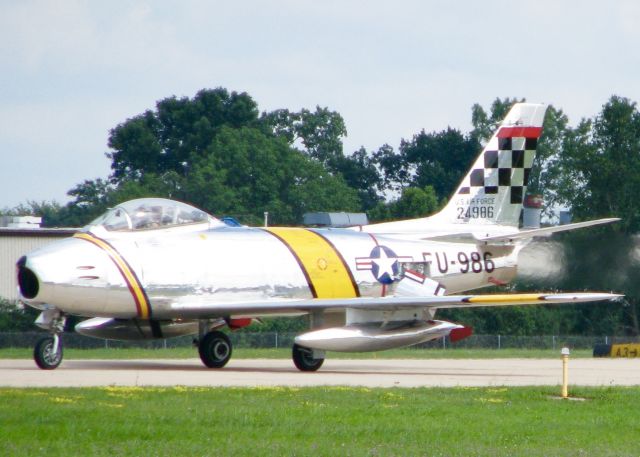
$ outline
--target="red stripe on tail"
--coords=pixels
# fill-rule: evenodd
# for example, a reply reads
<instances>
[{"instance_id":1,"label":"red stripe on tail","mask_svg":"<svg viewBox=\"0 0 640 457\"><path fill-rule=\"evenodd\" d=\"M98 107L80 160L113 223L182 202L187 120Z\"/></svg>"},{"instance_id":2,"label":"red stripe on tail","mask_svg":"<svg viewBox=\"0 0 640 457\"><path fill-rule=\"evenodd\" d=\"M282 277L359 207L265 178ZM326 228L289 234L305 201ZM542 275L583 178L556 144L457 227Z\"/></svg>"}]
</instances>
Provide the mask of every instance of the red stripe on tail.
<instances>
[{"instance_id":1,"label":"red stripe on tail","mask_svg":"<svg viewBox=\"0 0 640 457\"><path fill-rule=\"evenodd\" d=\"M542 131L542 127L502 127L498 132L498 138L509 138L516 137L535 138L539 138Z\"/></svg>"}]
</instances>

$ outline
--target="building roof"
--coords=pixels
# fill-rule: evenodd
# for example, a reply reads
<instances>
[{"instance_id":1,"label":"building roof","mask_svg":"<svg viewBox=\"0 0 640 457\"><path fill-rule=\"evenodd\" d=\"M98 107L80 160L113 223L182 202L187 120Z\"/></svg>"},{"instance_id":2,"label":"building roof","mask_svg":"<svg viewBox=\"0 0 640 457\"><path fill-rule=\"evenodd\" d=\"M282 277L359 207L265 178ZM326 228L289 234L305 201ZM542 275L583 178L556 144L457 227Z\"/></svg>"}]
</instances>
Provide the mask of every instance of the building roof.
<instances>
[{"instance_id":1,"label":"building roof","mask_svg":"<svg viewBox=\"0 0 640 457\"><path fill-rule=\"evenodd\" d=\"M72 227L64 228L12 228L0 227L0 237L17 237L15 236L24 237L67 237L71 236L79 230L78 228L70 228Z\"/></svg>"}]
</instances>

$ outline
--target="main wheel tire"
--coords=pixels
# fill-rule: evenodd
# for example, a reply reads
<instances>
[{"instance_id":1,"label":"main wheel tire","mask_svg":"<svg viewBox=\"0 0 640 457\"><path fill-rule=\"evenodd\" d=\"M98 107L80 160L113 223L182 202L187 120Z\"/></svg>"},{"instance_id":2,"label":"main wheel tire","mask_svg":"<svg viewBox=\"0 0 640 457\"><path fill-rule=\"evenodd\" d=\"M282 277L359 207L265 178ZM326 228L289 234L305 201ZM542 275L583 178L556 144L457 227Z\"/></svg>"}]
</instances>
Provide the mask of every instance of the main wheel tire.
<instances>
[{"instance_id":1,"label":"main wheel tire","mask_svg":"<svg viewBox=\"0 0 640 457\"><path fill-rule=\"evenodd\" d=\"M55 350L53 337L46 337L39 340L36 344L34 350L34 360L39 368L49 370L57 368L60 364L63 358L63 349L61 340L58 340L59 347Z\"/></svg>"},{"instance_id":2,"label":"main wheel tire","mask_svg":"<svg viewBox=\"0 0 640 457\"><path fill-rule=\"evenodd\" d=\"M313 358L313 350L299 345L294 343L292 350L292 358L295 365L300 371L317 371L322 365L324 361L323 357L320 359Z\"/></svg>"},{"instance_id":3,"label":"main wheel tire","mask_svg":"<svg viewBox=\"0 0 640 457\"><path fill-rule=\"evenodd\" d=\"M199 343L199 354L202 361L208 368L221 368L225 366L229 360L232 354L232 345L227 335L218 331L213 331L206 334Z\"/></svg>"}]
</instances>

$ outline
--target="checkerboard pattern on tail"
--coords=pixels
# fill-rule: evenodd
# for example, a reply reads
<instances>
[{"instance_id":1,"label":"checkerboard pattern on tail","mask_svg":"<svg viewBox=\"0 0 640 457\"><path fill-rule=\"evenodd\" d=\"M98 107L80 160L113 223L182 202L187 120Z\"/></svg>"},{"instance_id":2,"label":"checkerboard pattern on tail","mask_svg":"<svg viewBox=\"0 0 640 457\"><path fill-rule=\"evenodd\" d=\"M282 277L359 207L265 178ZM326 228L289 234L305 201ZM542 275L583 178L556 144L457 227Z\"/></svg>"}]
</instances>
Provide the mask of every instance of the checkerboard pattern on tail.
<instances>
[{"instance_id":1,"label":"checkerboard pattern on tail","mask_svg":"<svg viewBox=\"0 0 640 457\"><path fill-rule=\"evenodd\" d=\"M527 185L531 171L539 138L541 134L546 106L541 104L517 103L512 108L473 164L448 203L441 212L431 217L430 222L439 221L458 224L495 225L518 227Z\"/></svg>"},{"instance_id":2,"label":"checkerboard pattern on tail","mask_svg":"<svg viewBox=\"0 0 640 457\"><path fill-rule=\"evenodd\" d=\"M470 172L465 178L458 191L458 195L493 195L508 191L508 201L512 204L522 204L537 145L537 141L542 129L538 127L521 128L515 127L502 127L485 150Z\"/></svg>"}]
</instances>

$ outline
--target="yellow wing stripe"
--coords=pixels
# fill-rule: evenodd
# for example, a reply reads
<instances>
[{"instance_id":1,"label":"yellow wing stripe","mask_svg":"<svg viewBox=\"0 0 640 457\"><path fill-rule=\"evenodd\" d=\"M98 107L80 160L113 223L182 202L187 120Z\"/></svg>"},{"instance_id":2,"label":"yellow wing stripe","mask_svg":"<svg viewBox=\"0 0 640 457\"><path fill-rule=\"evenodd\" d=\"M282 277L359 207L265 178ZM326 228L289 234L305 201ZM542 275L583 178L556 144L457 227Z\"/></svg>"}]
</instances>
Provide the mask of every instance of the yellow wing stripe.
<instances>
[{"instance_id":1,"label":"yellow wing stripe","mask_svg":"<svg viewBox=\"0 0 640 457\"><path fill-rule=\"evenodd\" d=\"M134 272L129 265L115 248L105 241L90 234L86 233L77 233L73 237L89 241L106 252L114 263L122 275L133 297L136 304L138 315L141 319L149 319L151 313L148 299L139 280Z\"/></svg>"},{"instance_id":2,"label":"yellow wing stripe","mask_svg":"<svg viewBox=\"0 0 640 457\"><path fill-rule=\"evenodd\" d=\"M314 298L352 298L360 296L354 279L346 263L336 248L326 239L317 233L307 229L295 228L267 228L265 230L277 237L288 247L298 262L308 282Z\"/></svg>"},{"instance_id":3,"label":"yellow wing stripe","mask_svg":"<svg viewBox=\"0 0 640 457\"><path fill-rule=\"evenodd\" d=\"M511 303L515 304L520 303L526 304L537 301L545 301L545 294L516 294L512 295L506 294L495 294L493 295L483 295L470 297L464 300L465 302L482 304L483 303Z\"/></svg>"}]
</instances>

